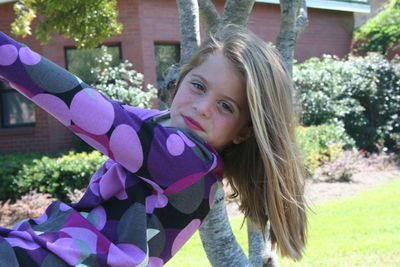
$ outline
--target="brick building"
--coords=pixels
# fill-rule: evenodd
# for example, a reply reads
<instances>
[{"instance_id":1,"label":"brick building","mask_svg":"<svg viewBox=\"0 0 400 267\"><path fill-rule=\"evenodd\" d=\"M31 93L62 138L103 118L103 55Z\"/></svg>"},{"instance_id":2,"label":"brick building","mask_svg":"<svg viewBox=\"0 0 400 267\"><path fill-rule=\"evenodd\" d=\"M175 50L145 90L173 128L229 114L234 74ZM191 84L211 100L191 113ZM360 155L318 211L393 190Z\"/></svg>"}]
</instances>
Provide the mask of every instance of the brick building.
<instances>
[{"instance_id":1,"label":"brick building","mask_svg":"<svg viewBox=\"0 0 400 267\"><path fill-rule=\"evenodd\" d=\"M145 75L146 82L156 84L162 73L164 65L173 63L179 58L179 27L176 0L118 0L119 20L124 26L123 33L119 35L104 41L104 44L110 46L110 50L116 58L127 59L134 63L134 68ZM0 152L15 152L30 151L55 152L71 148L73 141L72 134L62 125L42 110L26 100L17 93L0 82ZM332 54L343 56L349 52L354 22L354 15L360 13L368 13L370 8L367 0L346 1L342 0L307 0L309 24L298 40L295 52L295 57L299 62L313 56L319 57L323 54ZM80 68L82 64L78 60L86 57L74 48L74 42L57 35L45 46L41 46L35 38L30 36L24 39L13 36L17 40L26 44L39 53L60 65L69 69L81 77ZM278 0L263 0L256 2L249 20L249 28L266 41L274 42L279 29L279 20L280 14ZM15 1L5 0L0 0L0 30L10 35L10 26L14 18L13 6ZM220 11L225 1L221 0L213 0Z\"/></svg>"}]
</instances>

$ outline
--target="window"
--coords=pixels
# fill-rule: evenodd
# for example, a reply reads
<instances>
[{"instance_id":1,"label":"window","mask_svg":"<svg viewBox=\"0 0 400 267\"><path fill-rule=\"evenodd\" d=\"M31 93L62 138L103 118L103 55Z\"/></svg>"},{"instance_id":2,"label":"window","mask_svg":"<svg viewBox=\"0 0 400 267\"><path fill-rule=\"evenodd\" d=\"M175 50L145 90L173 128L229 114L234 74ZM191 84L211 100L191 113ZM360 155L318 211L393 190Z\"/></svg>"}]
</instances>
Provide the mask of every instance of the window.
<instances>
[{"instance_id":1,"label":"window","mask_svg":"<svg viewBox=\"0 0 400 267\"><path fill-rule=\"evenodd\" d=\"M1 113L1 126L4 128L18 127L25 126L34 126L36 121L35 114L35 108L34 103L27 98L22 95L4 84L5 83L0 82L0 91Z\"/></svg>"},{"instance_id":2,"label":"window","mask_svg":"<svg viewBox=\"0 0 400 267\"><path fill-rule=\"evenodd\" d=\"M95 59L102 56L102 51L100 47L96 47L98 48L86 49L66 48L65 50L66 66L69 71L73 73L80 78L85 82L92 85L95 81L95 76L91 72L91 68L99 66ZM108 45L107 48L108 53L112 56L112 60L110 66L117 66L121 62L122 56L120 45Z\"/></svg>"},{"instance_id":3,"label":"window","mask_svg":"<svg viewBox=\"0 0 400 267\"><path fill-rule=\"evenodd\" d=\"M158 86L161 87L163 86L164 77L169 67L174 64L179 62L180 58L180 45L178 44L157 44L156 42L155 47L155 58L156 62L157 82Z\"/></svg>"}]
</instances>

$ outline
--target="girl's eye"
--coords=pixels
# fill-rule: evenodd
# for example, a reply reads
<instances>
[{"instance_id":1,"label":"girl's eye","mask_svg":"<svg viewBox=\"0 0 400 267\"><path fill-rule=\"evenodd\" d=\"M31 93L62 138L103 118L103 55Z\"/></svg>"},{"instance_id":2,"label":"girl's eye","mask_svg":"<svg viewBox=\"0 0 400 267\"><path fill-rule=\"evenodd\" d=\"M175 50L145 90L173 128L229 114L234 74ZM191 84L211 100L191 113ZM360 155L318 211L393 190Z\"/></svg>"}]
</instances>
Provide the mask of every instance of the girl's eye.
<instances>
[{"instance_id":1,"label":"girl's eye","mask_svg":"<svg viewBox=\"0 0 400 267\"><path fill-rule=\"evenodd\" d=\"M219 104L223 109L228 111L232 113L233 111L233 109L231 107L228 103L224 102L221 101Z\"/></svg>"},{"instance_id":2,"label":"girl's eye","mask_svg":"<svg viewBox=\"0 0 400 267\"><path fill-rule=\"evenodd\" d=\"M196 82L192 82L193 87L194 87L199 90L204 91L205 90L203 85L200 83Z\"/></svg>"}]
</instances>

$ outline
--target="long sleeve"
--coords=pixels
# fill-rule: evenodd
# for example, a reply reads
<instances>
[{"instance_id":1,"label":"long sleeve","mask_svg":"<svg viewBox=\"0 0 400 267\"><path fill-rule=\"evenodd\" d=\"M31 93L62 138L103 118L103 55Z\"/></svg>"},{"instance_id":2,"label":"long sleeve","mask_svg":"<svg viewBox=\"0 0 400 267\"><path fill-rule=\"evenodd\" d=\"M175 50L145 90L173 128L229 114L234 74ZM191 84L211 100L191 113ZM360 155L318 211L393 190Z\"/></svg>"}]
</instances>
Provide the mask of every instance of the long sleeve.
<instances>
[{"instance_id":1,"label":"long sleeve","mask_svg":"<svg viewBox=\"0 0 400 267\"><path fill-rule=\"evenodd\" d=\"M181 176L197 173L199 177L206 174L209 170L216 166L217 157L212 148L208 147L193 133L170 127L163 127L146 119L154 115L158 111L150 111L132 107L109 99L83 82L76 76L17 42L0 32L0 79L6 82L56 118L67 127L90 145L123 166L129 171L153 180L162 187L168 187L180 180ZM169 166L171 175L162 168L160 163L165 166ZM181 175L177 175L180 171Z\"/></svg>"},{"instance_id":2,"label":"long sleeve","mask_svg":"<svg viewBox=\"0 0 400 267\"><path fill-rule=\"evenodd\" d=\"M214 194L222 174L222 163L216 151L194 133L189 130L163 126L152 119L161 112L154 110L144 110L111 100L81 81L79 78L0 32L0 80L10 85L52 115L86 142L110 158L92 177L89 185L82 199L77 203L69 205L57 201L51 204L41 218L25 220L16 225L12 230L0 227L0 266L7 255L7 264L17 263L21 266L117 266L161 266L174 255L200 226L214 202Z\"/></svg>"}]
</instances>

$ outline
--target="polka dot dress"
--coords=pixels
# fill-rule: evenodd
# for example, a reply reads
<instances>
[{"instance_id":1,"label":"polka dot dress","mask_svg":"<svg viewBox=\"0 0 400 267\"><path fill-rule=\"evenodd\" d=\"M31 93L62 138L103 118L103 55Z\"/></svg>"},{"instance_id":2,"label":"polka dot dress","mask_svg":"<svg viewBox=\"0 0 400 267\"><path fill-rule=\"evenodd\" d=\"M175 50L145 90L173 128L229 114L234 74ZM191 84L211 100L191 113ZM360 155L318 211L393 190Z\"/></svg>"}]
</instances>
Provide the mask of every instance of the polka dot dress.
<instances>
[{"instance_id":1,"label":"polka dot dress","mask_svg":"<svg viewBox=\"0 0 400 267\"><path fill-rule=\"evenodd\" d=\"M59 201L52 203L40 218L23 220L11 229L0 227L0 266L150 266L155 267L164 265L198 229L213 204L213 196L222 176L222 164L216 152L196 135L188 130L162 126L153 119L162 113L155 110L145 110L125 105L119 102L110 100L75 76L0 32L0 80L14 88L55 117L64 125L89 144L110 158L92 177L87 190L79 203L68 205Z\"/></svg>"}]
</instances>

